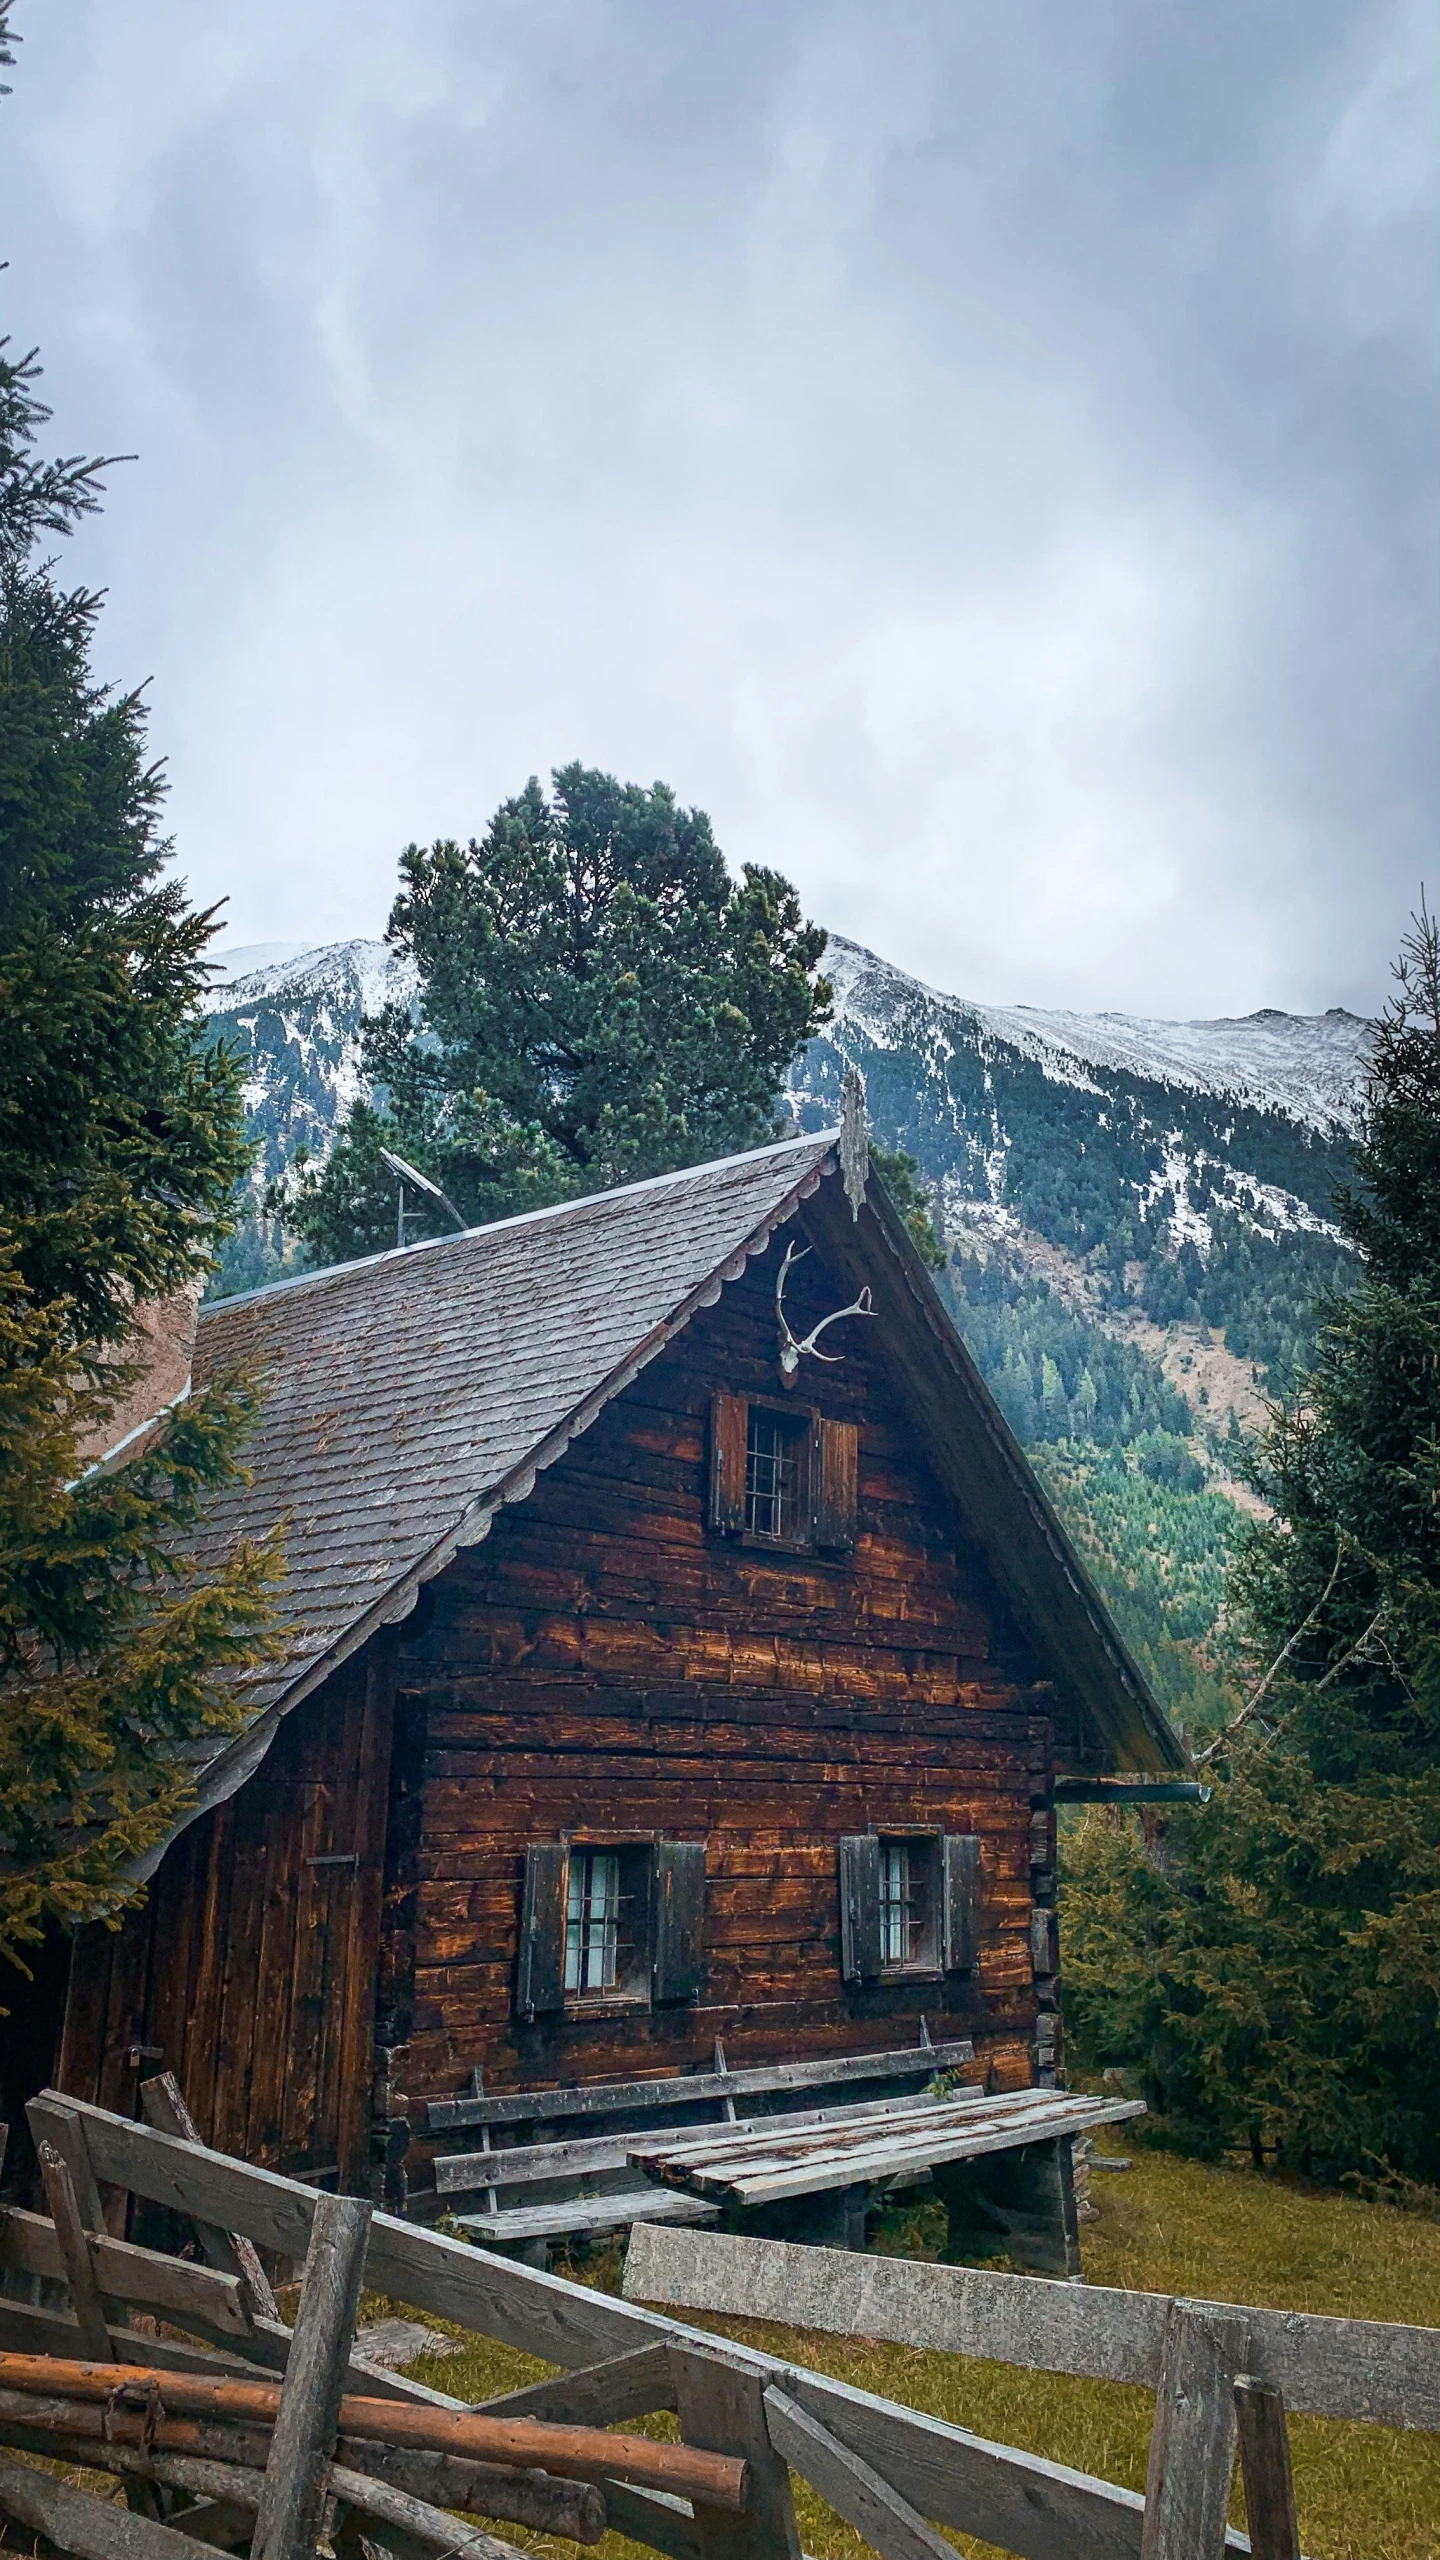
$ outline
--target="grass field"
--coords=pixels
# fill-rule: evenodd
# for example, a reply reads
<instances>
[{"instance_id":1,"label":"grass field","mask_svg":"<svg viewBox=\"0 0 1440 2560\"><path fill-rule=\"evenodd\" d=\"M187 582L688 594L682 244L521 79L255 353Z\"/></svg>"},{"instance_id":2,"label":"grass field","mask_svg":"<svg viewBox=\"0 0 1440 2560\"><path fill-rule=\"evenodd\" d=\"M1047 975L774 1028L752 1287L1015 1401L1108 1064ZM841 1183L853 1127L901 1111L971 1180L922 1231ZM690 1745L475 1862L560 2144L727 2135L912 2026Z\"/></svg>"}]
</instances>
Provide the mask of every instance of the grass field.
<instances>
[{"instance_id":1,"label":"grass field","mask_svg":"<svg viewBox=\"0 0 1440 2560\"><path fill-rule=\"evenodd\" d=\"M1129 2173L1095 2177L1092 2190L1100 2217L1084 2231L1086 2273L1093 2282L1440 2327L1440 2223L1373 2204L1310 2193L1248 2171L1212 2168L1137 2149ZM1134 2488L1143 2489L1153 2399L1143 2390L1042 2375L932 2352L737 2321L706 2319L695 2324L740 2338L973 2430ZM1440 2436L1300 2418L1290 2423L1303 2545L1311 2560L1436 2560L1440 2552ZM423 2361L412 2370L444 2389L477 2398L517 2386L546 2369L511 2350L474 2340L460 2356ZM802 2542L816 2560L858 2560L867 2546L802 2484L796 2483ZM618 2274L618 2254L575 2272L612 2285ZM633 2547L609 2536L599 2560L624 2560ZM988 2560L990 2546L956 2536L960 2551ZM1245 2522L1238 2494L1233 2521Z\"/></svg>"}]
</instances>

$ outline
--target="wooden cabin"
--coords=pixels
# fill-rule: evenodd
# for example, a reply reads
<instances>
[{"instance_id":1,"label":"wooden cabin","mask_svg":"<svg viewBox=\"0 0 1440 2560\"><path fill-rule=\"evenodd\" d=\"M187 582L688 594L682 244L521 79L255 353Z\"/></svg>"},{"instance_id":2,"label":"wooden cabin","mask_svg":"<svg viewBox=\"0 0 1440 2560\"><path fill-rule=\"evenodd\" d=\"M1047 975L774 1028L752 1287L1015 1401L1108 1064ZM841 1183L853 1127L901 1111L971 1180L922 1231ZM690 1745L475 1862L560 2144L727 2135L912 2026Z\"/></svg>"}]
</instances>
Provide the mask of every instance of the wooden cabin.
<instances>
[{"instance_id":1,"label":"wooden cabin","mask_svg":"<svg viewBox=\"0 0 1440 2560\"><path fill-rule=\"evenodd\" d=\"M174 2071L206 2138L253 2161L425 2209L434 2100L711 2067L718 2039L732 2067L969 2038L997 2090L1052 2081L1061 2061L1053 1878L1056 1776L1176 1770L1181 1752L981 1379L851 1125L225 1300L200 1314L197 1376L252 1362L268 1380L248 1467L208 1524L211 1549L288 1521L285 1658L249 1680L244 1726L202 1770L195 1813L155 1861L148 1899L118 1929L82 1929L74 1946L56 2077L72 2093L132 2113L142 2073Z\"/></svg>"}]
</instances>

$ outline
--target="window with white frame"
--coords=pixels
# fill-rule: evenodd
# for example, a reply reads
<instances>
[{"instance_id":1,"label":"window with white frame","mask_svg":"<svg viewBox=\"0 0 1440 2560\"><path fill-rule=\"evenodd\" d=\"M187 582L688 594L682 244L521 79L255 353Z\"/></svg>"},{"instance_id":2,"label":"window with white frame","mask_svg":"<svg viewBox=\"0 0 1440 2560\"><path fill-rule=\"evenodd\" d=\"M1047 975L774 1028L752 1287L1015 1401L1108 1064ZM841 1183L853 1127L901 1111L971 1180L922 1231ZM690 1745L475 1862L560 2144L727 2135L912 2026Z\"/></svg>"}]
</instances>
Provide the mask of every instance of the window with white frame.
<instances>
[{"instance_id":1,"label":"window with white frame","mask_svg":"<svg viewBox=\"0 0 1440 2560\"><path fill-rule=\"evenodd\" d=\"M933 1837L882 1837L880 1843L880 1961L883 1970L929 1967L936 1963L937 1931L937 1845Z\"/></svg>"},{"instance_id":2,"label":"window with white frame","mask_svg":"<svg viewBox=\"0 0 1440 2560\"><path fill-rule=\"evenodd\" d=\"M577 1847L571 1850L568 1871L565 1937L564 1988L568 1996L595 1995L618 1989L620 1980L622 1869L620 1851Z\"/></svg>"}]
</instances>

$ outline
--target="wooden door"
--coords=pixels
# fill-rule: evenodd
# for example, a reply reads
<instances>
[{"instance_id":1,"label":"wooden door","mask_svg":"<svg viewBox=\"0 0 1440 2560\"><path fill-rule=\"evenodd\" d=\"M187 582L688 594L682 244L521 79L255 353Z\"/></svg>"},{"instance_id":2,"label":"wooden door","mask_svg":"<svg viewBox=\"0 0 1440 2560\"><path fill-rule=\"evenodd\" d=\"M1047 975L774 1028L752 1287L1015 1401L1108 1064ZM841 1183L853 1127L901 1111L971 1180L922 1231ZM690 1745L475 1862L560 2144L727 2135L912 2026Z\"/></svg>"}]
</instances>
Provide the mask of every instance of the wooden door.
<instances>
[{"instance_id":1,"label":"wooden door","mask_svg":"<svg viewBox=\"0 0 1440 2560\"><path fill-rule=\"evenodd\" d=\"M182 1833L156 1875L147 1902L117 1934L91 1928L79 1936L66 2027L60 2085L127 2113L134 2111L142 2075L165 2067L176 2072L205 2139L252 2162L354 2192L368 2187L369 2100L393 1695L394 1639L385 1633L286 1718L260 1767L236 1796Z\"/></svg>"}]
</instances>

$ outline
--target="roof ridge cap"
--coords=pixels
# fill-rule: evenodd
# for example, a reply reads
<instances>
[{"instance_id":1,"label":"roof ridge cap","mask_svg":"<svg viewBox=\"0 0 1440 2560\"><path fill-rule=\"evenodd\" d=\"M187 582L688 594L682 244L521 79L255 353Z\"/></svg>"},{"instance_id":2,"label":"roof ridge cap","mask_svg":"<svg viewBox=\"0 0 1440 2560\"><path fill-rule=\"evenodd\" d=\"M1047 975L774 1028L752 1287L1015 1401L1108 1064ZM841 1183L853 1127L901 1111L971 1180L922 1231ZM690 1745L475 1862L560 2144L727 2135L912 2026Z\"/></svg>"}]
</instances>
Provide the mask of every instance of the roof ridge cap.
<instances>
[{"instance_id":1,"label":"roof ridge cap","mask_svg":"<svg viewBox=\"0 0 1440 2560\"><path fill-rule=\"evenodd\" d=\"M303 1271L249 1290L231 1293L200 1306L197 1323L256 1300L336 1282L357 1272L407 1260L414 1256L473 1243L477 1239L593 1209L601 1202L619 1200L708 1173L719 1173L737 1165L812 1147L821 1152L839 1142L839 1126L689 1165L627 1184L620 1184L445 1235L391 1248L312 1271Z\"/></svg>"}]
</instances>

